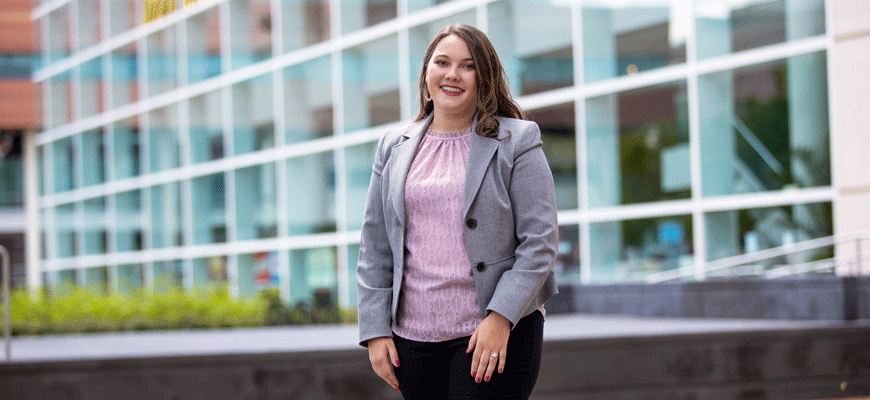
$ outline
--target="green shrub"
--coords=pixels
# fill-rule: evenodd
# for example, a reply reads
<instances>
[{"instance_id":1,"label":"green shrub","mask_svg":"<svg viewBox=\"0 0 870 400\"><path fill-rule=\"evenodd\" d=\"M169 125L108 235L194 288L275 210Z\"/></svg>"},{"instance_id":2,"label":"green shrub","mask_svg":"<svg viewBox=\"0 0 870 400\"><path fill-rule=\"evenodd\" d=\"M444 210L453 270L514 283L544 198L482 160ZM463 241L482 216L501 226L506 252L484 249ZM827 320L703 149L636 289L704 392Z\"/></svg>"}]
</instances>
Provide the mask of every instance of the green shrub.
<instances>
[{"instance_id":1,"label":"green shrub","mask_svg":"<svg viewBox=\"0 0 870 400\"><path fill-rule=\"evenodd\" d=\"M44 289L33 291L20 289L12 291L10 301L10 323L12 335L36 335L95 332L222 328L341 323L356 323L356 310L336 307L310 307L303 305L288 307L281 299L277 290L264 290L255 298L238 298L231 296L225 286L208 286L186 291L176 288L166 287L161 290L139 290L128 293L106 293L82 287L66 286L50 292Z\"/></svg>"}]
</instances>

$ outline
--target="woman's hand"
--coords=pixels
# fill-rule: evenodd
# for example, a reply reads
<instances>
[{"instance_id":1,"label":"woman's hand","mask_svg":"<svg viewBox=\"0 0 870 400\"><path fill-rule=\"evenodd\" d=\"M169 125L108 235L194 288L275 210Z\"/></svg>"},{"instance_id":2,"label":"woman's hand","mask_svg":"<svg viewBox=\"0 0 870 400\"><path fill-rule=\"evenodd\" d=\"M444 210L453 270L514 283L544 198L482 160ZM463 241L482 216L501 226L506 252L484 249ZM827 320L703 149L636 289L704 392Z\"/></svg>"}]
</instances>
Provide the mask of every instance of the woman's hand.
<instances>
[{"instance_id":1,"label":"woman's hand","mask_svg":"<svg viewBox=\"0 0 870 400\"><path fill-rule=\"evenodd\" d=\"M510 330L510 320L492 310L476 329L471 337L466 353L473 351L471 370L471 375L479 384L482 380L489 381L497 365L499 374L504 371L507 346ZM497 354L497 358L491 354Z\"/></svg>"},{"instance_id":2,"label":"woman's hand","mask_svg":"<svg viewBox=\"0 0 870 400\"><path fill-rule=\"evenodd\" d=\"M382 337L371 339L367 342L370 361L375 372L384 380L399 392L398 382L393 370L393 366L399 367L399 361L398 356L393 339L390 337Z\"/></svg>"}]
</instances>

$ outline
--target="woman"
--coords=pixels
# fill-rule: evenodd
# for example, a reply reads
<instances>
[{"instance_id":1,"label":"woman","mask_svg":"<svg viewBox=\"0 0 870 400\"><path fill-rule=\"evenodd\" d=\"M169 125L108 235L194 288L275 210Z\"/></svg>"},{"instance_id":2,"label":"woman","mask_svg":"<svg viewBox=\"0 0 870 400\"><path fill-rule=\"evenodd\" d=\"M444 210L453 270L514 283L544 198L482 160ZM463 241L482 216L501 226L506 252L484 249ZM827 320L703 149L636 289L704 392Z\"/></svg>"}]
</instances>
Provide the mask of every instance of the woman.
<instances>
[{"instance_id":1,"label":"woman","mask_svg":"<svg viewBox=\"0 0 870 400\"><path fill-rule=\"evenodd\" d=\"M368 347L371 364L378 375L408 399L528 398L537 378L541 357L544 302L558 291L551 271L556 256L557 228L553 178L541 147L540 131L536 123L522 120L522 112L511 98L504 80L504 71L488 38L476 28L462 24L447 26L439 32L428 47L420 77L420 111L415 124L386 133L379 141L366 203L358 267L358 310L361 345Z\"/></svg>"}]
</instances>

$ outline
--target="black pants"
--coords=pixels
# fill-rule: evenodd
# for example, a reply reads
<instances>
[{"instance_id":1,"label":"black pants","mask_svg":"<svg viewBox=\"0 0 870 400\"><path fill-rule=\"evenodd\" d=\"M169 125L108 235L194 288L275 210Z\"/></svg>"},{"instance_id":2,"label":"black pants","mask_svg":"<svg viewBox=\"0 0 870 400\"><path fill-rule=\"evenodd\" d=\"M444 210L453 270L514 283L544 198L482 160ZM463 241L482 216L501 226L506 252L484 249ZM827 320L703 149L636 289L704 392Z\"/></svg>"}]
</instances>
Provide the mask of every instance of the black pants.
<instances>
[{"instance_id":1,"label":"black pants","mask_svg":"<svg viewBox=\"0 0 870 400\"><path fill-rule=\"evenodd\" d=\"M420 342L406 339L393 335L401 367L394 368L399 384L399 388L405 400L448 399L454 400L467 399L528 399L535 385L540 368L542 351L543 317L538 310L520 320L510 334L504 372L500 374L495 370L489 382L476 383L471 374L472 353L465 353L470 336L455 339L443 342Z\"/></svg>"}]
</instances>

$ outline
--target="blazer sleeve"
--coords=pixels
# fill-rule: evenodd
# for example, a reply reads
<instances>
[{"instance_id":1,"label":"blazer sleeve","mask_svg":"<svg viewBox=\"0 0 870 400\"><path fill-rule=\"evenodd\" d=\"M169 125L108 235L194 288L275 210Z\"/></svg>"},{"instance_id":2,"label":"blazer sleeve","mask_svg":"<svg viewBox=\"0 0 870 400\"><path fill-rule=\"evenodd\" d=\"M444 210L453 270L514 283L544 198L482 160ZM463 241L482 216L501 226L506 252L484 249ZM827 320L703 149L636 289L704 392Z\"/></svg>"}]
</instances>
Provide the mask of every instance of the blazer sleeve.
<instances>
[{"instance_id":1,"label":"blazer sleeve","mask_svg":"<svg viewBox=\"0 0 870 400\"><path fill-rule=\"evenodd\" d=\"M492 299L488 305L487 310L495 311L509 319L514 327L534 302L544 302L539 297L542 286L551 274L557 253L558 228L554 181L551 171L542 148L541 133L537 124L531 123L524 134L513 136L519 139L515 149L514 161L509 189L509 195L515 226L515 233L518 243L515 252L515 261L513 267L502 275L497 284Z\"/></svg>"},{"instance_id":2,"label":"blazer sleeve","mask_svg":"<svg viewBox=\"0 0 870 400\"><path fill-rule=\"evenodd\" d=\"M392 336L391 323L391 312L393 284L393 260L386 230L382 192L382 175L387 157L385 134L379 141L366 199L357 269L359 338L361 346L366 346L368 340L379 337Z\"/></svg>"}]
</instances>

